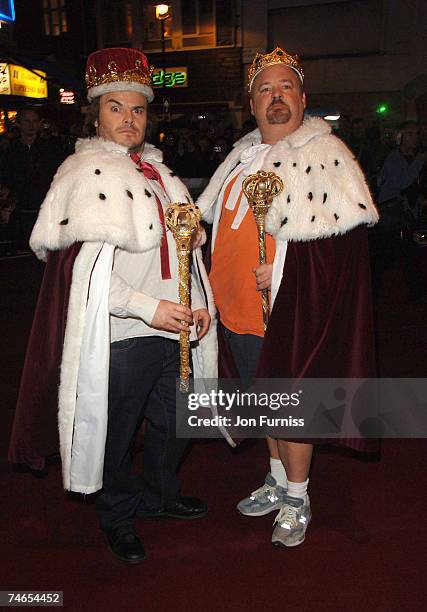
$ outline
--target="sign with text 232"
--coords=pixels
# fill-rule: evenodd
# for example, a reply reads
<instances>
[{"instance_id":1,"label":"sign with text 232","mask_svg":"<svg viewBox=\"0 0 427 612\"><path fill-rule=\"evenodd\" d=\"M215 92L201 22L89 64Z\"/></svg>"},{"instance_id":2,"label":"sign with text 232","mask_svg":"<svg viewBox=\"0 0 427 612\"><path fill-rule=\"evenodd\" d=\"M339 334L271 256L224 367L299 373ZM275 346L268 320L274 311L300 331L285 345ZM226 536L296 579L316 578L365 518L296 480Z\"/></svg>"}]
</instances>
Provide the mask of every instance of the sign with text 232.
<instances>
[{"instance_id":1,"label":"sign with text 232","mask_svg":"<svg viewBox=\"0 0 427 612\"><path fill-rule=\"evenodd\" d=\"M188 78L187 67L167 67L165 71L161 68L155 69L152 75L152 83L154 88L159 87L175 88L180 87L180 88L188 86Z\"/></svg>"}]
</instances>

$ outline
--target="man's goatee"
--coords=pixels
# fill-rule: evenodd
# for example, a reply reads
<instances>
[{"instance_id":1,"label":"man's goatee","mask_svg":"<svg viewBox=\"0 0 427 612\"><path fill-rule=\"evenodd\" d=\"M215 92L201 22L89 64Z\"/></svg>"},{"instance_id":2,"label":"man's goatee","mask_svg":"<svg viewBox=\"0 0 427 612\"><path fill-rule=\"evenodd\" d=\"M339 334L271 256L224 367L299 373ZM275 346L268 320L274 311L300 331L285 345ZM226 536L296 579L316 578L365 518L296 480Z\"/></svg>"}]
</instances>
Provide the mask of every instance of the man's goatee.
<instances>
[{"instance_id":1,"label":"man's goatee","mask_svg":"<svg viewBox=\"0 0 427 612\"><path fill-rule=\"evenodd\" d=\"M291 114L288 108L283 109L278 109L272 110L267 112L267 120L269 124L284 124L288 122L291 118Z\"/></svg>"}]
</instances>

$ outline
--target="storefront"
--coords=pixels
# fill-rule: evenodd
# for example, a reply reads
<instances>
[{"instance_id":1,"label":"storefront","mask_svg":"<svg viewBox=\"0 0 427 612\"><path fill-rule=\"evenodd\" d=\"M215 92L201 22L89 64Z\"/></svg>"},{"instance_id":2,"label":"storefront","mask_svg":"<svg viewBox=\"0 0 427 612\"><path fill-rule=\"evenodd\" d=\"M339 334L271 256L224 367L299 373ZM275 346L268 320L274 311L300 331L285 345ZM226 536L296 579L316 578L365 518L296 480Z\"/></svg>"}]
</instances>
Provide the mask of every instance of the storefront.
<instances>
[{"instance_id":1,"label":"storefront","mask_svg":"<svg viewBox=\"0 0 427 612\"><path fill-rule=\"evenodd\" d=\"M46 72L38 69L27 68L19 65L6 62L0 62L0 134L5 133L10 126L14 124L16 117L17 108L23 104L23 98L35 104L40 103L48 98L48 89Z\"/></svg>"},{"instance_id":2,"label":"storefront","mask_svg":"<svg viewBox=\"0 0 427 612\"><path fill-rule=\"evenodd\" d=\"M160 120L185 120L190 123L202 117L213 117L217 120L225 114L227 123L240 127L244 105L242 91L241 49L233 47L226 47L189 51L167 52L165 58L159 53L149 53L149 62L156 67L153 76L153 84L155 92L155 99L151 108Z\"/></svg>"}]
</instances>

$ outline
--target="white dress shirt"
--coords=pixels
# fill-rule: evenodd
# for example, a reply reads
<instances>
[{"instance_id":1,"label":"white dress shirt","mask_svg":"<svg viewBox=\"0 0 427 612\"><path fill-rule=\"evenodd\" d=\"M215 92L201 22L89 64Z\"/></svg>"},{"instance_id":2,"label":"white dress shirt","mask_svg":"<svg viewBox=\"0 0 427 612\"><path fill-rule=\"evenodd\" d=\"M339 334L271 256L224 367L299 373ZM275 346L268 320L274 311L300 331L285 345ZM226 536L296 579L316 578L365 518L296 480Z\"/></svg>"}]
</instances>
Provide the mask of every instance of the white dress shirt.
<instances>
[{"instance_id":1,"label":"white dress shirt","mask_svg":"<svg viewBox=\"0 0 427 612\"><path fill-rule=\"evenodd\" d=\"M111 342L134 337L151 336L155 335L177 340L180 334L155 329L150 325L161 299L179 303L179 284L178 263L175 240L171 232L167 229L166 234L168 244L171 279L162 279L161 269L160 246L144 253L132 253L116 248L110 285L109 301L111 334ZM198 286L193 274L191 274L191 307L193 311L206 306L202 297L202 291ZM164 211L169 203L166 195L158 181L154 180L149 180L151 190L158 196ZM190 340L197 340L197 335L194 324L190 329Z\"/></svg>"}]
</instances>

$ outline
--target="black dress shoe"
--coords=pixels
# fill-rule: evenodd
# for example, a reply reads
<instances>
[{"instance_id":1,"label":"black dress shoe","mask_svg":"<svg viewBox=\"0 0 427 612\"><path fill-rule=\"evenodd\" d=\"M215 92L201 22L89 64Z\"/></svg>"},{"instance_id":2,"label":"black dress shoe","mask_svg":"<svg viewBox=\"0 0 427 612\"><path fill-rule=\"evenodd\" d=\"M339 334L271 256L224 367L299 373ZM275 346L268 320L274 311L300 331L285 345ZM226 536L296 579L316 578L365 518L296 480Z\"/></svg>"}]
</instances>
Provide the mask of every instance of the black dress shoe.
<instances>
[{"instance_id":1,"label":"black dress shoe","mask_svg":"<svg viewBox=\"0 0 427 612\"><path fill-rule=\"evenodd\" d=\"M198 498L192 497L178 497L173 504L170 505L163 509L155 510L138 510L136 516L140 518L165 518L192 519L201 518L207 514L208 510L207 504Z\"/></svg>"},{"instance_id":2,"label":"black dress shoe","mask_svg":"<svg viewBox=\"0 0 427 612\"><path fill-rule=\"evenodd\" d=\"M118 527L107 532L106 535L110 551L118 558L126 563L133 564L138 563L147 558L142 543L134 531L128 527Z\"/></svg>"}]
</instances>

